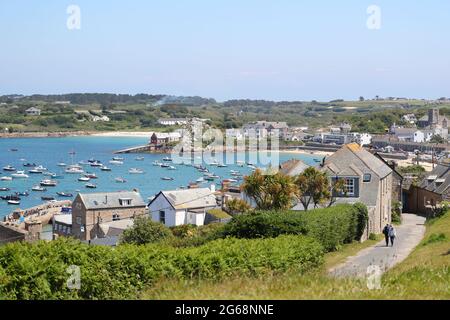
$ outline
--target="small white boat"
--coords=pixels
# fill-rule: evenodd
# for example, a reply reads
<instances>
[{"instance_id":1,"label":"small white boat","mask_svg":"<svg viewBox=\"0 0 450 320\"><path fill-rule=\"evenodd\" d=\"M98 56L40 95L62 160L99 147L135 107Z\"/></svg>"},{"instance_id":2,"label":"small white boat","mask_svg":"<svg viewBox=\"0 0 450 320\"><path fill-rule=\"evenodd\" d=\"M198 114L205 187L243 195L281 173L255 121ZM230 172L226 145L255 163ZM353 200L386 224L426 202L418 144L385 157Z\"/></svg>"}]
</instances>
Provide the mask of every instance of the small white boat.
<instances>
[{"instance_id":1,"label":"small white boat","mask_svg":"<svg viewBox=\"0 0 450 320\"><path fill-rule=\"evenodd\" d=\"M127 171L131 174L142 174L145 172L141 169L136 168L132 168Z\"/></svg>"},{"instance_id":2,"label":"small white boat","mask_svg":"<svg viewBox=\"0 0 450 320\"><path fill-rule=\"evenodd\" d=\"M18 171L15 173L11 174L11 175L12 178L25 179L30 177L23 171Z\"/></svg>"},{"instance_id":3,"label":"small white boat","mask_svg":"<svg viewBox=\"0 0 450 320\"><path fill-rule=\"evenodd\" d=\"M115 182L120 183L126 183L127 181L127 180L121 177L117 177L119 178L115 178Z\"/></svg>"},{"instance_id":4,"label":"small white boat","mask_svg":"<svg viewBox=\"0 0 450 320\"><path fill-rule=\"evenodd\" d=\"M218 167L220 168L222 168L229 167L225 164L219 164Z\"/></svg>"},{"instance_id":5,"label":"small white boat","mask_svg":"<svg viewBox=\"0 0 450 320\"><path fill-rule=\"evenodd\" d=\"M40 186L33 186L32 188L32 192L33 191L43 192L47 190L47 189Z\"/></svg>"},{"instance_id":6,"label":"small white boat","mask_svg":"<svg viewBox=\"0 0 450 320\"><path fill-rule=\"evenodd\" d=\"M103 166L99 169L102 171L109 171L107 172L112 171L112 169L106 166Z\"/></svg>"},{"instance_id":7,"label":"small white boat","mask_svg":"<svg viewBox=\"0 0 450 320\"><path fill-rule=\"evenodd\" d=\"M137 161L143 161L146 159L143 157L138 157L134 159Z\"/></svg>"},{"instance_id":8,"label":"small white boat","mask_svg":"<svg viewBox=\"0 0 450 320\"><path fill-rule=\"evenodd\" d=\"M87 188L94 189L98 187L94 184L89 183L84 186Z\"/></svg>"},{"instance_id":9,"label":"small white boat","mask_svg":"<svg viewBox=\"0 0 450 320\"><path fill-rule=\"evenodd\" d=\"M115 165L123 165L124 162L120 160L110 160L109 163Z\"/></svg>"},{"instance_id":10,"label":"small white boat","mask_svg":"<svg viewBox=\"0 0 450 320\"><path fill-rule=\"evenodd\" d=\"M219 166L219 165L218 161L214 160L214 161L208 164L211 166Z\"/></svg>"},{"instance_id":11,"label":"small white boat","mask_svg":"<svg viewBox=\"0 0 450 320\"><path fill-rule=\"evenodd\" d=\"M41 186L46 186L53 187L57 186L57 181L51 180L45 179L47 180L42 180L40 183Z\"/></svg>"},{"instance_id":12,"label":"small white boat","mask_svg":"<svg viewBox=\"0 0 450 320\"><path fill-rule=\"evenodd\" d=\"M103 165L101 162L97 161L90 163L90 166L93 167L102 167Z\"/></svg>"},{"instance_id":13,"label":"small white boat","mask_svg":"<svg viewBox=\"0 0 450 320\"><path fill-rule=\"evenodd\" d=\"M168 181L173 181L174 179L175 178L167 177L162 177L161 180Z\"/></svg>"},{"instance_id":14,"label":"small white boat","mask_svg":"<svg viewBox=\"0 0 450 320\"><path fill-rule=\"evenodd\" d=\"M152 166L161 166L162 164L162 163L158 161L154 161L152 164L154 165Z\"/></svg>"},{"instance_id":15,"label":"small white boat","mask_svg":"<svg viewBox=\"0 0 450 320\"><path fill-rule=\"evenodd\" d=\"M124 158L118 157L113 157L113 160L118 161L124 161Z\"/></svg>"},{"instance_id":16,"label":"small white boat","mask_svg":"<svg viewBox=\"0 0 450 320\"><path fill-rule=\"evenodd\" d=\"M176 170L178 169L174 166L169 166L169 168L167 169L172 170Z\"/></svg>"},{"instance_id":17,"label":"small white boat","mask_svg":"<svg viewBox=\"0 0 450 320\"><path fill-rule=\"evenodd\" d=\"M1 177L0 180L3 181L11 181L14 179L12 177L4 176L5 177Z\"/></svg>"},{"instance_id":18,"label":"small white boat","mask_svg":"<svg viewBox=\"0 0 450 320\"><path fill-rule=\"evenodd\" d=\"M72 166L70 166L65 169L65 173L70 174L80 174L84 173L84 171L80 166L74 165Z\"/></svg>"},{"instance_id":19,"label":"small white boat","mask_svg":"<svg viewBox=\"0 0 450 320\"><path fill-rule=\"evenodd\" d=\"M174 161L169 157L165 157L164 159L163 157L163 161L170 162Z\"/></svg>"},{"instance_id":20,"label":"small white boat","mask_svg":"<svg viewBox=\"0 0 450 320\"><path fill-rule=\"evenodd\" d=\"M56 166L65 167L68 165L66 163L60 162L56 164L58 165Z\"/></svg>"},{"instance_id":21,"label":"small white boat","mask_svg":"<svg viewBox=\"0 0 450 320\"><path fill-rule=\"evenodd\" d=\"M204 182L205 181L203 177L199 178L195 181L198 183Z\"/></svg>"},{"instance_id":22,"label":"small white boat","mask_svg":"<svg viewBox=\"0 0 450 320\"><path fill-rule=\"evenodd\" d=\"M20 201L14 200L9 200L6 202L10 205L20 205Z\"/></svg>"},{"instance_id":23,"label":"small white boat","mask_svg":"<svg viewBox=\"0 0 450 320\"><path fill-rule=\"evenodd\" d=\"M2 168L4 169L2 170L7 171L12 171L10 172L15 171L17 170L13 167L14 166L8 165L6 166Z\"/></svg>"},{"instance_id":24,"label":"small white boat","mask_svg":"<svg viewBox=\"0 0 450 320\"><path fill-rule=\"evenodd\" d=\"M78 181L82 182L86 182L90 181L90 178L88 177L80 177L79 176Z\"/></svg>"}]
</instances>

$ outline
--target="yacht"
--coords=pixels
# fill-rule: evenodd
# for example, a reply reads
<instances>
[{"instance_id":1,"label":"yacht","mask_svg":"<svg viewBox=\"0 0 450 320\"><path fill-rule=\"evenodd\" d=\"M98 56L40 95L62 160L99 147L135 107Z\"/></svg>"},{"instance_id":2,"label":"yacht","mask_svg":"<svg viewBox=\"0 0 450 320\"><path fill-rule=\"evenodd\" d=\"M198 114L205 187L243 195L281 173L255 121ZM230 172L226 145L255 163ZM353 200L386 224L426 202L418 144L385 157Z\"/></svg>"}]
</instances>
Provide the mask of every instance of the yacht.
<instances>
[{"instance_id":1,"label":"yacht","mask_svg":"<svg viewBox=\"0 0 450 320\"><path fill-rule=\"evenodd\" d=\"M41 200L46 201L51 201L55 200L55 198L50 196L43 196L42 195Z\"/></svg>"},{"instance_id":2,"label":"yacht","mask_svg":"<svg viewBox=\"0 0 450 320\"><path fill-rule=\"evenodd\" d=\"M65 169L65 173L70 174L80 174L84 173L84 171L81 167L76 165L71 165L73 166L69 166Z\"/></svg>"},{"instance_id":3,"label":"yacht","mask_svg":"<svg viewBox=\"0 0 450 320\"><path fill-rule=\"evenodd\" d=\"M67 164L63 162L59 162L57 165L57 166L62 167L66 167L67 165Z\"/></svg>"},{"instance_id":4,"label":"yacht","mask_svg":"<svg viewBox=\"0 0 450 320\"><path fill-rule=\"evenodd\" d=\"M10 191L10 188L5 187L1 187L0 190L2 192Z\"/></svg>"},{"instance_id":5,"label":"yacht","mask_svg":"<svg viewBox=\"0 0 450 320\"><path fill-rule=\"evenodd\" d=\"M13 200L18 201L22 200L21 199L19 196L15 195L9 195L7 196L1 196L0 199L4 200L5 201Z\"/></svg>"},{"instance_id":6,"label":"yacht","mask_svg":"<svg viewBox=\"0 0 450 320\"><path fill-rule=\"evenodd\" d=\"M25 191L26 192L17 192L15 193L17 197L18 196L25 196L26 197L30 195L29 192Z\"/></svg>"},{"instance_id":7,"label":"yacht","mask_svg":"<svg viewBox=\"0 0 450 320\"><path fill-rule=\"evenodd\" d=\"M80 177L79 176L78 181L83 182L89 182L90 180L90 178L85 176L84 177Z\"/></svg>"},{"instance_id":8,"label":"yacht","mask_svg":"<svg viewBox=\"0 0 450 320\"><path fill-rule=\"evenodd\" d=\"M98 176L94 173L86 173L84 176L91 179L98 179Z\"/></svg>"},{"instance_id":9,"label":"yacht","mask_svg":"<svg viewBox=\"0 0 450 320\"><path fill-rule=\"evenodd\" d=\"M136 168L132 168L127 171L131 174L142 174L145 172L141 169Z\"/></svg>"},{"instance_id":10,"label":"yacht","mask_svg":"<svg viewBox=\"0 0 450 320\"><path fill-rule=\"evenodd\" d=\"M57 195L61 197L63 197L72 198L73 196L73 194L72 193L58 192L57 191Z\"/></svg>"},{"instance_id":11,"label":"yacht","mask_svg":"<svg viewBox=\"0 0 450 320\"><path fill-rule=\"evenodd\" d=\"M93 167L102 167L103 165L101 162L97 161L90 163L90 166Z\"/></svg>"},{"instance_id":12,"label":"yacht","mask_svg":"<svg viewBox=\"0 0 450 320\"><path fill-rule=\"evenodd\" d=\"M14 200L9 200L6 202L10 205L20 205L20 201Z\"/></svg>"},{"instance_id":13,"label":"yacht","mask_svg":"<svg viewBox=\"0 0 450 320\"><path fill-rule=\"evenodd\" d=\"M45 179L47 180L42 180L40 183L41 186L48 187L53 187L57 186L57 182L53 180L51 180Z\"/></svg>"},{"instance_id":14,"label":"yacht","mask_svg":"<svg viewBox=\"0 0 450 320\"><path fill-rule=\"evenodd\" d=\"M113 159L111 160L118 161L124 161L124 158L120 157L113 157Z\"/></svg>"},{"instance_id":15,"label":"yacht","mask_svg":"<svg viewBox=\"0 0 450 320\"><path fill-rule=\"evenodd\" d=\"M162 163L156 160L155 162L154 160L153 164L152 162L153 166L162 166Z\"/></svg>"},{"instance_id":16,"label":"yacht","mask_svg":"<svg viewBox=\"0 0 450 320\"><path fill-rule=\"evenodd\" d=\"M34 163L26 163L22 165L25 167L36 167L36 164Z\"/></svg>"},{"instance_id":17,"label":"yacht","mask_svg":"<svg viewBox=\"0 0 450 320\"><path fill-rule=\"evenodd\" d=\"M127 181L127 180L121 177L117 177L119 178L115 178L115 182L120 183L126 183Z\"/></svg>"},{"instance_id":18,"label":"yacht","mask_svg":"<svg viewBox=\"0 0 450 320\"><path fill-rule=\"evenodd\" d=\"M124 162L120 160L113 160L115 159L111 160L110 159L109 163L115 165L122 165Z\"/></svg>"},{"instance_id":19,"label":"yacht","mask_svg":"<svg viewBox=\"0 0 450 320\"><path fill-rule=\"evenodd\" d=\"M161 167L164 168L168 168L171 166L167 164L162 163L164 164L161 164Z\"/></svg>"},{"instance_id":20,"label":"yacht","mask_svg":"<svg viewBox=\"0 0 450 320\"><path fill-rule=\"evenodd\" d=\"M23 171L18 171L15 173L11 174L11 175L12 178L25 179L30 177Z\"/></svg>"},{"instance_id":21,"label":"yacht","mask_svg":"<svg viewBox=\"0 0 450 320\"><path fill-rule=\"evenodd\" d=\"M87 188L94 189L98 187L94 184L89 183L84 186Z\"/></svg>"},{"instance_id":22,"label":"yacht","mask_svg":"<svg viewBox=\"0 0 450 320\"><path fill-rule=\"evenodd\" d=\"M32 189L32 191L45 192L47 189L40 186L33 186Z\"/></svg>"},{"instance_id":23,"label":"yacht","mask_svg":"<svg viewBox=\"0 0 450 320\"><path fill-rule=\"evenodd\" d=\"M107 172L112 171L112 169L106 166L103 166L99 169L102 171L109 171Z\"/></svg>"},{"instance_id":24,"label":"yacht","mask_svg":"<svg viewBox=\"0 0 450 320\"><path fill-rule=\"evenodd\" d=\"M14 179L12 177L4 176L5 177L1 177L0 180L3 181L11 181Z\"/></svg>"},{"instance_id":25,"label":"yacht","mask_svg":"<svg viewBox=\"0 0 450 320\"><path fill-rule=\"evenodd\" d=\"M11 171L16 171L16 169L10 165L8 165L4 167L3 168L4 171L8 171L13 172Z\"/></svg>"}]
</instances>

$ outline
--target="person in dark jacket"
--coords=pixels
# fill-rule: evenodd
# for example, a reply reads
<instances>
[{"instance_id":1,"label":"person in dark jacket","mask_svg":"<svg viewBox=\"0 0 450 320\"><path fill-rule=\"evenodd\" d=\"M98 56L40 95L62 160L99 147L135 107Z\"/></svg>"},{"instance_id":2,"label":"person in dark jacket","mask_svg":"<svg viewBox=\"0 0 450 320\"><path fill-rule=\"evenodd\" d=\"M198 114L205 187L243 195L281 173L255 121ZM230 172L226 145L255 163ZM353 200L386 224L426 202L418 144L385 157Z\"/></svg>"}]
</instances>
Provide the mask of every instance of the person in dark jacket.
<instances>
[{"instance_id":1,"label":"person in dark jacket","mask_svg":"<svg viewBox=\"0 0 450 320\"><path fill-rule=\"evenodd\" d=\"M386 247L390 246L389 245L389 236L390 226L391 225L387 224L386 225L383 230L383 232L382 230L384 236L385 236Z\"/></svg>"}]
</instances>

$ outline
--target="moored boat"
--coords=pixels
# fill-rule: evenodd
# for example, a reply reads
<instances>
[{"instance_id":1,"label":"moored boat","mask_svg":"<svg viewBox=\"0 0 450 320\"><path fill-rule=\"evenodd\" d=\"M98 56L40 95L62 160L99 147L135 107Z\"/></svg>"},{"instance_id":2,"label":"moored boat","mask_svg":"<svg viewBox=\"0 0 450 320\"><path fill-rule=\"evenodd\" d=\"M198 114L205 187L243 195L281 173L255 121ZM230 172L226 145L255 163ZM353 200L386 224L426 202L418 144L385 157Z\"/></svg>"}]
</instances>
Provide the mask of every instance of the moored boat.
<instances>
[{"instance_id":1,"label":"moored boat","mask_svg":"<svg viewBox=\"0 0 450 320\"><path fill-rule=\"evenodd\" d=\"M4 167L3 166L3 171L10 171L8 172L16 171L16 170L13 166L9 165L8 165Z\"/></svg>"},{"instance_id":2,"label":"moored boat","mask_svg":"<svg viewBox=\"0 0 450 320\"><path fill-rule=\"evenodd\" d=\"M57 181L46 179L47 180L42 180L40 183L41 186L48 187L53 187L57 186Z\"/></svg>"},{"instance_id":3,"label":"moored boat","mask_svg":"<svg viewBox=\"0 0 450 320\"><path fill-rule=\"evenodd\" d=\"M25 179L30 177L23 171L18 171L15 173L11 174L11 175L12 178Z\"/></svg>"},{"instance_id":4,"label":"moored boat","mask_svg":"<svg viewBox=\"0 0 450 320\"><path fill-rule=\"evenodd\" d=\"M42 192L46 191L47 189L43 187L39 186L33 186L31 190L33 191Z\"/></svg>"},{"instance_id":5,"label":"moored boat","mask_svg":"<svg viewBox=\"0 0 450 320\"><path fill-rule=\"evenodd\" d=\"M14 200L8 200L7 204L8 203L10 205L20 205L20 201Z\"/></svg>"},{"instance_id":6,"label":"moored boat","mask_svg":"<svg viewBox=\"0 0 450 320\"><path fill-rule=\"evenodd\" d=\"M97 185L90 183L89 183L84 186L87 188L93 189L97 188Z\"/></svg>"},{"instance_id":7,"label":"moored boat","mask_svg":"<svg viewBox=\"0 0 450 320\"><path fill-rule=\"evenodd\" d=\"M79 177L78 180L78 181L82 182L86 182L90 181L90 178L85 176L81 176L83 177Z\"/></svg>"},{"instance_id":8,"label":"moored boat","mask_svg":"<svg viewBox=\"0 0 450 320\"><path fill-rule=\"evenodd\" d=\"M0 190L0 192L3 192L10 191L10 188L5 187L1 187Z\"/></svg>"},{"instance_id":9,"label":"moored boat","mask_svg":"<svg viewBox=\"0 0 450 320\"><path fill-rule=\"evenodd\" d=\"M131 174L142 174L145 172L141 169L136 168L132 168L127 171Z\"/></svg>"},{"instance_id":10,"label":"moored boat","mask_svg":"<svg viewBox=\"0 0 450 320\"><path fill-rule=\"evenodd\" d=\"M11 181L14 179L12 177L4 176L5 177L1 177L0 180L1 181Z\"/></svg>"},{"instance_id":11,"label":"moored boat","mask_svg":"<svg viewBox=\"0 0 450 320\"><path fill-rule=\"evenodd\" d=\"M63 197L72 198L73 196L73 194L72 193L58 192L57 191L57 195L61 197Z\"/></svg>"},{"instance_id":12,"label":"moored boat","mask_svg":"<svg viewBox=\"0 0 450 320\"><path fill-rule=\"evenodd\" d=\"M108 172L113 170L112 169L106 166L103 166L99 169L102 171Z\"/></svg>"},{"instance_id":13,"label":"moored boat","mask_svg":"<svg viewBox=\"0 0 450 320\"><path fill-rule=\"evenodd\" d=\"M167 177L162 177L161 180L166 181L173 181L174 179L175 178Z\"/></svg>"},{"instance_id":14,"label":"moored boat","mask_svg":"<svg viewBox=\"0 0 450 320\"><path fill-rule=\"evenodd\" d=\"M41 200L46 201L51 201L55 200L55 198L50 196L43 196L42 195Z\"/></svg>"},{"instance_id":15,"label":"moored boat","mask_svg":"<svg viewBox=\"0 0 450 320\"><path fill-rule=\"evenodd\" d=\"M126 183L127 181L127 180L121 177L117 177L119 178L115 178L115 182L120 183Z\"/></svg>"}]
</instances>

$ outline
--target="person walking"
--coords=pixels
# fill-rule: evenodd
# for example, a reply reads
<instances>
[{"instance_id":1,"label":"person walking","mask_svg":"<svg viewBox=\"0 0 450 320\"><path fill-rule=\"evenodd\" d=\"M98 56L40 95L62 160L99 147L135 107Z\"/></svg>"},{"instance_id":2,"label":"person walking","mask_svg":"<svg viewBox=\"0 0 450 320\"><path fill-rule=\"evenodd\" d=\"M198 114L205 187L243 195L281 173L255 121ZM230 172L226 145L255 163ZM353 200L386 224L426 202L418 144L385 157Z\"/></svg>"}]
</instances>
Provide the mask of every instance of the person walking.
<instances>
[{"instance_id":1,"label":"person walking","mask_svg":"<svg viewBox=\"0 0 450 320\"><path fill-rule=\"evenodd\" d=\"M390 228L389 224L386 224L386 225L383 230L384 231L382 231L385 237L386 245L387 248L389 245L389 234Z\"/></svg>"},{"instance_id":2,"label":"person walking","mask_svg":"<svg viewBox=\"0 0 450 320\"><path fill-rule=\"evenodd\" d=\"M396 232L395 228L391 225L390 224L389 232L389 236L391 244L391 246L394 246L394 241L396 237Z\"/></svg>"}]
</instances>

